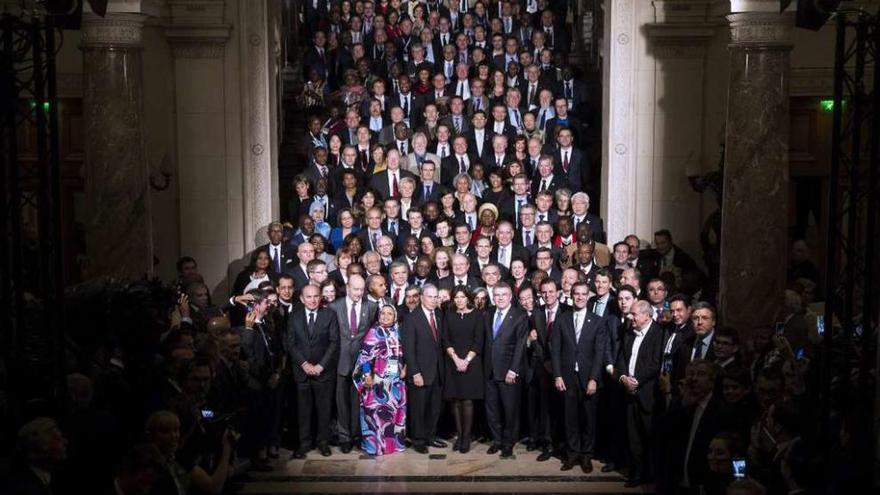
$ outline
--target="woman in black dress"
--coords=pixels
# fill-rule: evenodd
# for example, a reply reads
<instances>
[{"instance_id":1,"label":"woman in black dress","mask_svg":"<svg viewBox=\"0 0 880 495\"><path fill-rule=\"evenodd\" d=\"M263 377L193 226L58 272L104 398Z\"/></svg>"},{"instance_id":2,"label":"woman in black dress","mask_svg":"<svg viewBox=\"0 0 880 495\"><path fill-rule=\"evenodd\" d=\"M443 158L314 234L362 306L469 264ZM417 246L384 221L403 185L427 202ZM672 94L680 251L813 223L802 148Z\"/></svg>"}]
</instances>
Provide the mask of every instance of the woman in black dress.
<instances>
[{"instance_id":1,"label":"woman in black dress","mask_svg":"<svg viewBox=\"0 0 880 495\"><path fill-rule=\"evenodd\" d=\"M451 308L444 319L442 331L442 344L447 356L443 396L450 401L457 432L457 438L452 448L463 453L469 452L474 413L473 401L482 399L484 382L480 354L484 341L481 312L475 309L466 287L455 287L451 295Z\"/></svg>"}]
</instances>

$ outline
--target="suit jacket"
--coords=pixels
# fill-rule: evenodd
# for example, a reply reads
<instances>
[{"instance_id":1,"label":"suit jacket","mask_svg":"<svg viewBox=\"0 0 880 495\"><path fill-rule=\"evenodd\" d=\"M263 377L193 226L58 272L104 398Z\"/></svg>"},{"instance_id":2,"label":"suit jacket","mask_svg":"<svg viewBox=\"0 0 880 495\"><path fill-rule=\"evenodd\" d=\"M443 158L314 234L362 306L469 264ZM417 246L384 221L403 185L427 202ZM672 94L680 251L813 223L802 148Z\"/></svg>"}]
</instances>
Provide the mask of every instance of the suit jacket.
<instances>
[{"instance_id":1,"label":"suit jacket","mask_svg":"<svg viewBox=\"0 0 880 495\"><path fill-rule=\"evenodd\" d=\"M552 194L557 190L563 187L566 187L567 180L562 176L554 173L551 178L547 186L546 190ZM535 198L540 190L542 179L540 175L535 172L532 176L533 178L531 182L531 197ZM566 180L566 183L562 182Z\"/></svg>"},{"instance_id":2,"label":"suit jacket","mask_svg":"<svg viewBox=\"0 0 880 495\"><path fill-rule=\"evenodd\" d=\"M617 316L619 313L619 307L617 304L616 298L613 294L609 294L608 300L606 302L603 312L599 316L603 318L611 316ZM599 299L598 295L594 295L588 300L587 308L592 312L595 304Z\"/></svg>"},{"instance_id":3,"label":"suit jacket","mask_svg":"<svg viewBox=\"0 0 880 495\"><path fill-rule=\"evenodd\" d=\"M570 106L569 111L580 115L585 109L583 108L587 100L586 90L584 82L580 80L573 80L571 85L572 93L570 100L574 103ZM559 81L555 83L553 90L555 95L561 97L565 97L565 81Z\"/></svg>"},{"instance_id":4,"label":"suit jacket","mask_svg":"<svg viewBox=\"0 0 880 495\"><path fill-rule=\"evenodd\" d=\"M465 114L470 117L472 117L476 110L476 98L472 97L465 102ZM482 111L487 113L487 115L491 115L490 110L491 110L489 98L484 94L480 99L480 107Z\"/></svg>"},{"instance_id":5,"label":"suit jacket","mask_svg":"<svg viewBox=\"0 0 880 495\"><path fill-rule=\"evenodd\" d=\"M452 290L455 286L455 275L450 275L442 278L437 283L439 289L443 289ZM465 285L470 292L483 285L481 281L478 277L468 274L465 280Z\"/></svg>"},{"instance_id":6,"label":"suit jacket","mask_svg":"<svg viewBox=\"0 0 880 495\"><path fill-rule=\"evenodd\" d=\"M282 242L280 245L281 249L281 271L279 272L271 259L272 254L270 248L270 244L268 243L261 246L257 249L266 251L270 256L270 268L278 274L288 273L288 271L297 265L299 261L296 253L296 249L290 244Z\"/></svg>"},{"instance_id":7,"label":"suit jacket","mask_svg":"<svg viewBox=\"0 0 880 495\"><path fill-rule=\"evenodd\" d=\"M524 260L528 265L530 258L530 254L528 250L522 246L517 245L515 242L510 245L511 249L511 253L510 257L511 263L514 259L518 258ZM491 260L497 263L499 251L498 246L495 246L490 256ZM503 267L505 272L510 267Z\"/></svg>"},{"instance_id":8,"label":"suit jacket","mask_svg":"<svg viewBox=\"0 0 880 495\"><path fill-rule=\"evenodd\" d=\"M416 204L423 205L430 201L438 202L441 196L441 192L445 187L440 183L436 181L432 183L429 196L425 196L425 187L423 183L416 186L415 197Z\"/></svg>"},{"instance_id":9,"label":"suit jacket","mask_svg":"<svg viewBox=\"0 0 880 495\"><path fill-rule=\"evenodd\" d=\"M716 434L734 425L733 413L725 404L722 397L716 393L708 400L695 430L686 467L685 458L697 405L685 405L678 399L673 400L669 410L660 420L658 431L663 432L660 439L661 467L658 471L661 475L658 485L668 487L670 494L681 483L685 469L687 470L690 487L704 485L712 479L713 475L709 467L706 454L712 439Z\"/></svg>"},{"instance_id":10,"label":"suit jacket","mask_svg":"<svg viewBox=\"0 0 880 495\"><path fill-rule=\"evenodd\" d=\"M441 160L442 178L441 182L444 186L452 188L453 186L453 180L460 172L460 165L457 157L454 152ZM471 164L478 160L478 159L475 155L468 153L466 166L469 168Z\"/></svg>"},{"instance_id":11,"label":"suit jacket","mask_svg":"<svg viewBox=\"0 0 880 495\"><path fill-rule=\"evenodd\" d=\"M338 322L339 336L339 358L336 372L340 376L350 376L357 361L362 340L376 319L378 308L376 303L363 299L359 303L358 325L356 331L352 332L350 325L350 316L347 309L348 300L344 296L329 304L328 308L333 311Z\"/></svg>"},{"instance_id":12,"label":"suit jacket","mask_svg":"<svg viewBox=\"0 0 880 495\"><path fill-rule=\"evenodd\" d=\"M551 337L550 350L554 377L561 377L565 382L566 386L585 388L590 380L600 381L605 347L607 345L604 319L593 314L587 309L584 320L580 324L580 338L576 339L576 332L573 319L574 311L570 311L556 319Z\"/></svg>"},{"instance_id":13,"label":"suit jacket","mask_svg":"<svg viewBox=\"0 0 880 495\"><path fill-rule=\"evenodd\" d=\"M560 178L566 181L570 189L574 191L587 190L590 183L590 166L586 155L578 148L572 146L569 158L569 166L567 174L563 168L561 151L557 149L554 154L554 162L556 166L554 171L554 175L558 174Z\"/></svg>"},{"instance_id":14,"label":"suit jacket","mask_svg":"<svg viewBox=\"0 0 880 495\"><path fill-rule=\"evenodd\" d=\"M607 343L603 367L610 365L617 367L618 359L621 347L626 335L630 334L631 323L630 320L621 316L613 315L606 318L606 339Z\"/></svg>"},{"instance_id":15,"label":"suit jacket","mask_svg":"<svg viewBox=\"0 0 880 495\"><path fill-rule=\"evenodd\" d=\"M683 338L685 336L677 336L676 339L680 341L677 348L675 357L673 359L673 366L672 378L675 383L684 378L687 366L692 362L692 357L697 337L691 326L690 334ZM714 342L715 334L713 334L712 340L705 352L705 359L711 361L715 361L714 346Z\"/></svg>"},{"instance_id":16,"label":"suit jacket","mask_svg":"<svg viewBox=\"0 0 880 495\"><path fill-rule=\"evenodd\" d=\"M408 314L403 322L402 331L404 351L404 358L407 368L407 374L406 381L412 383L413 376L420 373L426 385L431 385L441 380L444 362L440 337L442 325L442 312L438 309L434 310L437 340L434 339L428 319L420 306Z\"/></svg>"},{"instance_id":17,"label":"suit jacket","mask_svg":"<svg viewBox=\"0 0 880 495\"><path fill-rule=\"evenodd\" d=\"M530 366L527 372L527 382L531 382L534 376L540 373L542 368L547 374L552 373L551 338L556 328L556 321L570 308L559 303L552 328L548 325L547 318L547 310L546 305L537 306L531 316L531 328L536 330L537 336L537 340L533 342L529 348L529 356Z\"/></svg>"},{"instance_id":18,"label":"suit jacket","mask_svg":"<svg viewBox=\"0 0 880 495\"><path fill-rule=\"evenodd\" d=\"M272 374L281 368L283 348L279 333L271 331L266 320L262 322L255 323L253 329L249 330L239 327L239 334L241 338L241 349L243 357L248 363L248 387L254 390L261 390L268 382Z\"/></svg>"},{"instance_id":19,"label":"suit jacket","mask_svg":"<svg viewBox=\"0 0 880 495\"><path fill-rule=\"evenodd\" d=\"M526 340L529 329L529 319L527 314L524 310L511 306L506 313L496 336L493 336L493 325L496 311L486 312L484 319L485 343L486 348L483 354L484 369L485 377L496 381L504 381L508 371L512 371L518 375L523 375L524 353Z\"/></svg>"},{"instance_id":20,"label":"suit jacket","mask_svg":"<svg viewBox=\"0 0 880 495\"><path fill-rule=\"evenodd\" d=\"M455 136L459 134L464 134L473 127L467 115L461 115L460 127L461 129L459 133L455 133L455 129L453 116L450 115L443 118L440 122L445 125L447 125L450 130L452 135ZM450 147L450 153L454 153L453 152Z\"/></svg>"},{"instance_id":21,"label":"suit jacket","mask_svg":"<svg viewBox=\"0 0 880 495\"><path fill-rule=\"evenodd\" d=\"M490 128L483 128L482 150L482 154L479 154L479 150L476 139L476 132L474 128L470 129L464 133L468 146L468 152L469 156L479 156L481 159L492 154L492 148L491 139L493 134Z\"/></svg>"},{"instance_id":22,"label":"suit jacket","mask_svg":"<svg viewBox=\"0 0 880 495\"><path fill-rule=\"evenodd\" d=\"M410 128L416 128L422 125L423 121L423 115L425 104L425 97L410 90L411 99L410 97L410 106L409 110ZM391 106L401 106L401 99L399 94L393 94L391 101Z\"/></svg>"},{"instance_id":23,"label":"suit jacket","mask_svg":"<svg viewBox=\"0 0 880 495\"><path fill-rule=\"evenodd\" d=\"M638 381L639 385L636 390L635 399L643 414L653 414L656 402L661 401L658 383L658 379L662 362L664 335L662 327L657 322L652 322L640 345L636 359L634 378ZM635 338L635 332L628 332L624 338L615 369L615 379L619 381L620 377L629 374L628 367Z\"/></svg>"},{"instance_id":24,"label":"suit jacket","mask_svg":"<svg viewBox=\"0 0 880 495\"><path fill-rule=\"evenodd\" d=\"M370 187L378 193L383 200L392 196L392 191L389 182L390 173L387 169L383 171L373 175L370 180ZM416 176L412 173L403 169L399 169L399 178L410 177L416 180Z\"/></svg>"},{"instance_id":25,"label":"suit jacket","mask_svg":"<svg viewBox=\"0 0 880 495\"><path fill-rule=\"evenodd\" d=\"M333 311L327 308L319 308L316 313L315 322L311 331L307 328L307 310L303 307L294 312L289 318L286 345L286 350L290 358L290 365L296 382L305 382L309 377L301 367L302 363L320 364L323 368L321 374L313 378L317 381L327 381L334 378L339 355L339 332L337 318Z\"/></svg>"}]
</instances>

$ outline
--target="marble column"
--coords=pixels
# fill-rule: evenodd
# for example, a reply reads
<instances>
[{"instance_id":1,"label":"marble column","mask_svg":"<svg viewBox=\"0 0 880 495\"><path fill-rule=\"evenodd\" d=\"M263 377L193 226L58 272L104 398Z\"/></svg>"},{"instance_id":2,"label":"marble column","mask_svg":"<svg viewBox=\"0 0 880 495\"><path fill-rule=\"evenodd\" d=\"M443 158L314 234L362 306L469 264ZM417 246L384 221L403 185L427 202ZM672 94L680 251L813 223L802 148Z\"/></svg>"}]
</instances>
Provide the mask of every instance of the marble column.
<instances>
[{"instance_id":1,"label":"marble column","mask_svg":"<svg viewBox=\"0 0 880 495\"><path fill-rule=\"evenodd\" d=\"M785 256L787 245L789 102L790 53L794 20L791 15L774 12L745 12L728 15L731 29L730 58L730 72L723 193L719 307L723 323L747 335L758 325L771 325L778 320L783 304L786 285Z\"/></svg>"},{"instance_id":2,"label":"marble column","mask_svg":"<svg viewBox=\"0 0 880 495\"><path fill-rule=\"evenodd\" d=\"M143 127L142 36L146 15L109 13L103 18L88 13L83 16L81 49L83 53L83 118L85 125L85 185L88 222L86 228L90 275L138 279L153 272L153 244L150 212L149 171L144 148Z\"/></svg>"}]
</instances>

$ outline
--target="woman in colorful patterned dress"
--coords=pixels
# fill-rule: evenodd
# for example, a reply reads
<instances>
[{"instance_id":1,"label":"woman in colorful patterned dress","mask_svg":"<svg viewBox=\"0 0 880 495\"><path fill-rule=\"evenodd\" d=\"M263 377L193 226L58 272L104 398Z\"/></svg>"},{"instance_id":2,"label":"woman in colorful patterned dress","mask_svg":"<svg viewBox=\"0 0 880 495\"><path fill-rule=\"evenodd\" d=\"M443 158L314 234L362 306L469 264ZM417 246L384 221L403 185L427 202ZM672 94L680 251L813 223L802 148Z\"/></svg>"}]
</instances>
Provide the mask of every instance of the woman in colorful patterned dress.
<instances>
[{"instance_id":1,"label":"woman in colorful patterned dress","mask_svg":"<svg viewBox=\"0 0 880 495\"><path fill-rule=\"evenodd\" d=\"M406 390L404 382L405 370L402 366L403 356L396 310L393 306L387 305L379 309L378 322L368 331L363 340L353 378L361 400L360 421L361 425L364 451L372 455L382 455L405 450Z\"/></svg>"}]
</instances>

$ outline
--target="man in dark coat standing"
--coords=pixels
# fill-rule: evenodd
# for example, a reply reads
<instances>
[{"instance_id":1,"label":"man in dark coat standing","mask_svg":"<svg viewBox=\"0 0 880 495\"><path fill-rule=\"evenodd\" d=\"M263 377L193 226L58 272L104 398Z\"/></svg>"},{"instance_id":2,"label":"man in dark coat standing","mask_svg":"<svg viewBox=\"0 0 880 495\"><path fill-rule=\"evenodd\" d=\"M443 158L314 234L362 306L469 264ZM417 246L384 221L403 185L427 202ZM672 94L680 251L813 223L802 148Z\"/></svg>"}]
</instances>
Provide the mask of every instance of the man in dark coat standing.
<instances>
[{"instance_id":1,"label":"man in dark coat standing","mask_svg":"<svg viewBox=\"0 0 880 495\"><path fill-rule=\"evenodd\" d=\"M330 308L320 308L321 296L320 287L310 284L303 287L300 298L303 306L290 316L286 348L296 384L298 408L298 418L300 446L293 454L293 458L302 459L310 448L313 436L322 456L330 456L331 452L328 444L330 429L330 418L334 392L334 380L336 376L339 345L339 334L337 317ZM316 431L312 430L313 413L315 417Z\"/></svg>"},{"instance_id":2,"label":"man in dark coat standing","mask_svg":"<svg viewBox=\"0 0 880 495\"><path fill-rule=\"evenodd\" d=\"M484 329L486 333L484 357L484 370L487 381L485 399L486 414L493 439L493 443L486 453L492 455L500 450L502 459L511 457L520 410L520 376L523 371L523 358L529 325L527 313L522 309L511 306L512 290L506 283L501 282L493 287L495 311L486 314Z\"/></svg>"},{"instance_id":3,"label":"man in dark coat standing","mask_svg":"<svg viewBox=\"0 0 880 495\"><path fill-rule=\"evenodd\" d=\"M584 473L591 474L596 428L596 394L601 376L606 343L606 336L604 319L588 310L587 306L590 290L585 282L577 282L571 287L574 305L571 312L560 318L552 335L550 348L556 389L564 394L564 410L566 441L568 453L562 467L563 472L571 469L579 462Z\"/></svg>"},{"instance_id":4,"label":"man in dark coat standing","mask_svg":"<svg viewBox=\"0 0 880 495\"><path fill-rule=\"evenodd\" d=\"M410 436L415 452L427 454L429 445L436 448L444 448L447 444L435 438L437 420L442 409L441 386L442 369L444 361L440 343L441 313L438 307L439 303L438 290L432 283L422 286L421 305L409 313L403 323L402 329L407 375L407 390L409 405Z\"/></svg>"}]
</instances>

